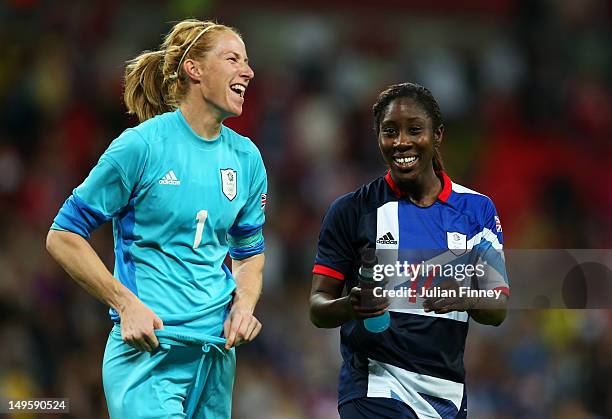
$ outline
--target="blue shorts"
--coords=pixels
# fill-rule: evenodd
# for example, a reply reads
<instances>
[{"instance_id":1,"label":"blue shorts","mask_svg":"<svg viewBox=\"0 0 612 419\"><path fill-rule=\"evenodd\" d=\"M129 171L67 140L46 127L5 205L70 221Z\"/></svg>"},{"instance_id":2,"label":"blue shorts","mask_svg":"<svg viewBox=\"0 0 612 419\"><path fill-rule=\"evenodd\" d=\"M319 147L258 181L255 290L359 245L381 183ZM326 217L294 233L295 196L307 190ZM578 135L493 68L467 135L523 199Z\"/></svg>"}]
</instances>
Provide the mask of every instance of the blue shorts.
<instances>
[{"instance_id":1,"label":"blue shorts","mask_svg":"<svg viewBox=\"0 0 612 419\"><path fill-rule=\"evenodd\" d=\"M119 324L110 331L104 355L102 374L104 390L111 419L166 418L231 418L232 391L235 372L235 352L233 348L229 351L224 348L225 339L211 336L196 338L174 334L163 330L155 331L161 346L154 352L141 352L122 341Z\"/></svg>"},{"instance_id":2,"label":"blue shorts","mask_svg":"<svg viewBox=\"0 0 612 419\"><path fill-rule=\"evenodd\" d=\"M389 398L377 397L365 397L349 400L338 407L340 419L418 419L413 410L406 404L398 400Z\"/></svg>"}]
</instances>

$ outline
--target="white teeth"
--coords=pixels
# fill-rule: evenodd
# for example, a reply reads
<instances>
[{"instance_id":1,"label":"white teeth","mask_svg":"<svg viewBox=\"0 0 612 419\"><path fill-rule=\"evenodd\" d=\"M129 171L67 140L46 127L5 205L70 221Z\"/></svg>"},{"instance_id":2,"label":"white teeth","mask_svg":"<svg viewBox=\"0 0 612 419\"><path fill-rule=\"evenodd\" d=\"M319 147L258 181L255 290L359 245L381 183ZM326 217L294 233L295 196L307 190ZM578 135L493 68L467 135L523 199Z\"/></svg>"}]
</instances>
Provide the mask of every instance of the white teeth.
<instances>
[{"instance_id":1,"label":"white teeth","mask_svg":"<svg viewBox=\"0 0 612 419\"><path fill-rule=\"evenodd\" d=\"M395 158L395 161L400 164L410 164L414 163L417 159L419 157L415 156L410 156L412 157L399 158Z\"/></svg>"},{"instance_id":2,"label":"white teeth","mask_svg":"<svg viewBox=\"0 0 612 419\"><path fill-rule=\"evenodd\" d=\"M243 97L246 89L246 87L242 85L238 84L234 84L230 86L230 89L239 94L240 94L241 97Z\"/></svg>"}]
</instances>

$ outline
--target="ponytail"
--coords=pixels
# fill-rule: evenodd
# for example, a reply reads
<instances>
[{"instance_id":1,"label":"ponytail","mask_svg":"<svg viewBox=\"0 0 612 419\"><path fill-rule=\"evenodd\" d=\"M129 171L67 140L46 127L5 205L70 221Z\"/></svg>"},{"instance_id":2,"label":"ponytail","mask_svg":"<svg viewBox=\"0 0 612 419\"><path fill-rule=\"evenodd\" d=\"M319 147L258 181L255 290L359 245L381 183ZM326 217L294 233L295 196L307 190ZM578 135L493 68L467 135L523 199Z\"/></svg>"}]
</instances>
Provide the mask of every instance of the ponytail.
<instances>
[{"instance_id":1,"label":"ponytail","mask_svg":"<svg viewBox=\"0 0 612 419\"><path fill-rule=\"evenodd\" d=\"M140 123L156 115L173 110L172 106L168 105L167 100L167 89L162 70L164 51L148 51L143 53L134 59L128 62L125 72L125 83L124 100L129 114L135 114L138 118Z\"/></svg>"}]
</instances>

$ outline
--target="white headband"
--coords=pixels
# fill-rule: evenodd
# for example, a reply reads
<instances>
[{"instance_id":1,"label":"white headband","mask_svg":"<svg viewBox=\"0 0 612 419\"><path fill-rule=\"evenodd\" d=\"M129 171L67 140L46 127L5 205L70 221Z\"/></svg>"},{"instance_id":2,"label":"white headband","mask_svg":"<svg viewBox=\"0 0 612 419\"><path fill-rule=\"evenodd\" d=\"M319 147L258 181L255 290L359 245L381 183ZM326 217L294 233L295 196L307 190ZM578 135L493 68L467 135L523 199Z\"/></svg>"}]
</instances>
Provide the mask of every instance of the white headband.
<instances>
[{"instance_id":1,"label":"white headband","mask_svg":"<svg viewBox=\"0 0 612 419\"><path fill-rule=\"evenodd\" d=\"M187 47L178 63L177 70L168 77L171 79L177 79L182 65L182 63L186 55L190 49L205 32L214 27L221 26L219 25L213 24L204 28L193 40Z\"/></svg>"}]
</instances>

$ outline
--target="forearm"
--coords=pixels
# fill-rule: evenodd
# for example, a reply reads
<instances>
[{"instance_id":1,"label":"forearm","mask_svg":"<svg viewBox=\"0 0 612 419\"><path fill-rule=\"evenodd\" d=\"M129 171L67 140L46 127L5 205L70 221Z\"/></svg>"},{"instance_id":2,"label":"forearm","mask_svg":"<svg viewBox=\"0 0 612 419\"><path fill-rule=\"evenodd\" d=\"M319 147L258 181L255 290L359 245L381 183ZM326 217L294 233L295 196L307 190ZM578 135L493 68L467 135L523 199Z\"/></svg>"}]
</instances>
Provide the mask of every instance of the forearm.
<instances>
[{"instance_id":1,"label":"forearm","mask_svg":"<svg viewBox=\"0 0 612 419\"><path fill-rule=\"evenodd\" d=\"M311 321L316 327L323 328L334 328L340 326L354 318L351 306L348 300L348 296L337 298L321 293L313 293L310 298L310 317Z\"/></svg>"},{"instance_id":2,"label":"forearm","mask_svg":"<svg viewBox=\"0 0 612 419\"><path fill-rule=\"evenodd\" d=\"M74 233L62 231L50 230L47 237L46 246L51 255L77 283L90 294L105 304L119 311L132 299L138 298L110 273L94 250L84 238Z\"/></svg>"},{"instance_id":3,"label":"forearm","mask_svg":"<svg viewBox=\"0 0 612 419\"><path fill-rule=\"evenodd\" d=\"M232 268L234 279L236 283L236 288L233 306L239 306L253 312L261 294L263 278L263 270L266 256L262 253L242 260L232 260Z\"/></svg>"},{"instance_id":4,"label":"forearm","mask_svg":"<svg viewBox=\"0 0 612 419\"><path fill-rule=\"evenodd\" d=\"M505 319L507 312L507 300L505 297L501 299L491 298L481 298L478 302L475 309L468 310L469 314L476 322L487 325L499 326Z\"/></svg>"}]
</instances>

